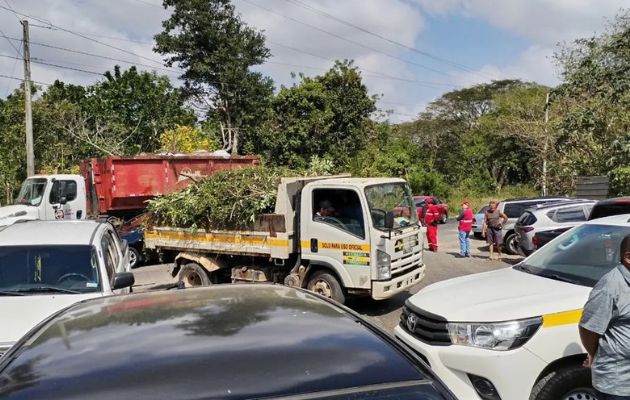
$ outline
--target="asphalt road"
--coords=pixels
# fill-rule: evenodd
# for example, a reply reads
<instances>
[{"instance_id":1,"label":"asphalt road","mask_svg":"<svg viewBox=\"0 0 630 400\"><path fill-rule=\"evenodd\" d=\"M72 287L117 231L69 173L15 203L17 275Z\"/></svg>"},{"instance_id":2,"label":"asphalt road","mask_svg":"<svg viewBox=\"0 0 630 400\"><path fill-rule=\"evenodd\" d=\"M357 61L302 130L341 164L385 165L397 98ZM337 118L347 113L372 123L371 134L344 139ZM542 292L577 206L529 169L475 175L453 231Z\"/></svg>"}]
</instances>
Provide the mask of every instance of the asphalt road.
<instances>
[{"instance_id":1,"label":"asphalt road","mask_svg":"<svg viewBox=\"0 0 630 400\"><path fill-rule=\"evenodd\" d=\"M439 227L438 238L439 250L436 254L425 250L424 259L427 269L425 279L409 291L403 292L387 300L381 301L376 301L369 299L356 299L349 302L348 306L361 314L370 318L387 331L392 332L399 320L400 310L406 299L432 283L460 276L507 267L521 258L514 256L504 256L504 262L487 260L487 246L484 241L471 238L472 258L458 258L459 246L457 236L457 224L453 221ZM177 283L169 274L170 265L166 264L146 266L135 269L136 283L133 290L137 292L162 288Z\"/></svg>"}]
</instances>

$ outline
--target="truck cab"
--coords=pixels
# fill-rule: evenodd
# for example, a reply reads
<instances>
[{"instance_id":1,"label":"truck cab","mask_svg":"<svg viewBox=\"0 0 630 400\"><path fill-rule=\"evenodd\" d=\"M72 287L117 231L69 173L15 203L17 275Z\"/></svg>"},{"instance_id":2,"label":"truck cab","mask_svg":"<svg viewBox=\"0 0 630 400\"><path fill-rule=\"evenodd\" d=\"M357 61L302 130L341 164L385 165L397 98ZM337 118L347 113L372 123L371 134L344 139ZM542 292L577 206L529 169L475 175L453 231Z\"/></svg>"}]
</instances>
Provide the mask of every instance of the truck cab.
<instances>
[{"instance_id":1,"label":"truck cab","mask_svg":"<svg viewBox=\"0 0 630 400\"><path fill-rule=\"evenodd\" d=\"M0 226L9 225L19 220L48 220L63 219L67 220L78 219L85 219L87 215L85 189L85 179L79 175L60 174L58 175L37 175L27 178L23 183L17 198L14 204L0 208Z\"/></svg>"},{"instance_id":2,"label":"truck cab","mask_svg":"<svg viewBox=\"0 0 630 400\"><path fill-rule=\"evenodd\" d=\"M408 288L421 280L424 274L420 228L410 190L404 180L385 178L337 178L314 181L303 187L301 202L301 239L302 257L312 269L329 268L333 270L350 293L369 292L374 299L384 299ZM309 279L308 288L328 297L334 297L334 287L325 279ZM393 217L395 211L403 207L409 210L405 213L397 213L399 217Z\"/></svg>"}]
</instances>

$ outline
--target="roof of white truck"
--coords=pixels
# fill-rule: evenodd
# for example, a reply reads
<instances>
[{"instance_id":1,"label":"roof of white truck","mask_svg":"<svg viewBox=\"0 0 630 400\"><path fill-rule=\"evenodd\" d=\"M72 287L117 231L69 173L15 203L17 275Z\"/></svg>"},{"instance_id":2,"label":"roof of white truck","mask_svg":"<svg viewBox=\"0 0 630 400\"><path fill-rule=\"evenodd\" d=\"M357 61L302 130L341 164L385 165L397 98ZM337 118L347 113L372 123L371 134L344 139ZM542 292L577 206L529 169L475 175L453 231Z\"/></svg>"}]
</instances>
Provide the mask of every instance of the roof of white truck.
<instances>
[{"instance_id":1,"label":"roof of white truck","mask_svg":"<svg viewBox=\"0 0 630 400\"><path fill-rule=\"evenodd\" d=\"M90 220L72 221L38 221L32 221L18 222L11 225L0 227L0 246L13 246L52 245L89 245L93 238L94 234L102 223Z\"/></svg>"},{"instance_id":2,"label":"roof of white truck","mask_svg":"<svg viewBox=\"0 0 630 400\"><path fill-rule=\"evenodd\" d=\"M324 179L313 182L316 184L337 185L367 186L388 183L405 183L405 180L399 178L381 177L372 178L348 177L343 177L337 178Z\"/></svg>"}]
</instances>

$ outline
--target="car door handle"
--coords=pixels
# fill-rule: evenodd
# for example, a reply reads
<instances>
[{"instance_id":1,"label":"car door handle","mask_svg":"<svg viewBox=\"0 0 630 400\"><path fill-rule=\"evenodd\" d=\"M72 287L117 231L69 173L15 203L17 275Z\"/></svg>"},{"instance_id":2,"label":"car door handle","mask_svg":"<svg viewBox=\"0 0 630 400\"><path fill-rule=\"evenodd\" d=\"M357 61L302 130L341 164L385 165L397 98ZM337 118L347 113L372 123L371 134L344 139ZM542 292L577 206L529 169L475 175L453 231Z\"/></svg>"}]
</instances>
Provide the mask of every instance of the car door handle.
<instances>
[{"instance_id":1,"label":"car door handle","mask_svg":"<svg viewBox=\"0 0 630 400\"><path fill-rule=\"evenodd\" d=\"M311 252L314 253L318 252L318 239L314 238L313 237L310 241Z\"/></svg>"}]
</instances>

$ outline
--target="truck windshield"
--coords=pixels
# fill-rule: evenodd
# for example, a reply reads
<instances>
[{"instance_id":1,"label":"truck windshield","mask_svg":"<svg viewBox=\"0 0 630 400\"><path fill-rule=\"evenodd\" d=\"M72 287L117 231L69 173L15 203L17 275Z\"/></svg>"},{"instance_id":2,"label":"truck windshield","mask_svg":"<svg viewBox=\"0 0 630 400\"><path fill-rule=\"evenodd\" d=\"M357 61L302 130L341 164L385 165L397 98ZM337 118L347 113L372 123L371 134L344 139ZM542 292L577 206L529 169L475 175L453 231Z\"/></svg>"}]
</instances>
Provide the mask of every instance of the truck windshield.
<instances>
[{"instance_id":1,"label":"truck windshield","mask_svg":"<svg viewBox=\"0 0 630 400\"><path fill-rule=\"evenodd\" d=\"M417 213L410 190L407 183L400 183L389 183L370 186L365 188L365 192L368 203L370 214L374 227L378 229L385 230L385 219L386 213L390 211L394 213L394 229L411 225L417 223Z\"/></svg>"},{"instance_id":2,"label":"truck windshield","mask_svg":"<svg viewBox=\"0 0 630 400\"><path fill-rule=\"evenodd\" d=\"M24 181L15 203L19 204L37 206L39 206L43 198L47 182L47 179L43 178L32 178Z\"/></svg>"},{"instance_id":3,"label":"truck windshield","mask_svg":"<svg viewBox=\"0 0 630 400\"><path fill-rule=\"evenodd\" d=\"M54 246L0 246L0 292L4 295L14 295L50 293L84 293L100 291L100 280L98 259L95 247L87 245L58 245Z\"/></svg>"},{"instance_id":4,"label":"truck windshield","mask_svg":"<svg viewBox=\"0 0 630 400\"><path fill-rule=\"evenodd\" d=\"M546 277L592 287L598 282L600 278L620 263L620 244L622 239L630 233L630 226L598 225L586 224L577 227L566 232L543 247L526 259L524 263L515 266L516 269Z\"/></svg>"}]
</instances>

